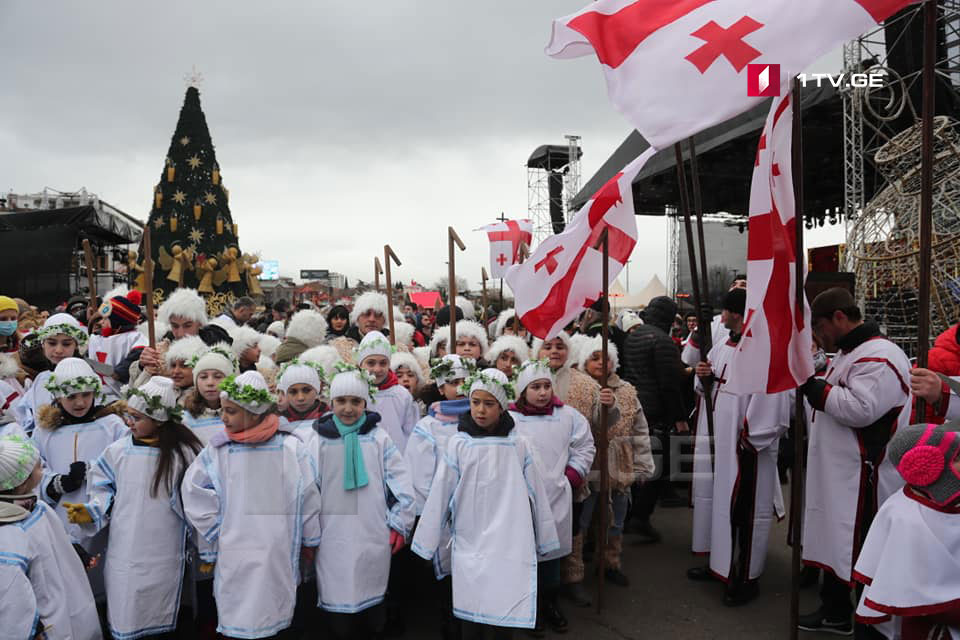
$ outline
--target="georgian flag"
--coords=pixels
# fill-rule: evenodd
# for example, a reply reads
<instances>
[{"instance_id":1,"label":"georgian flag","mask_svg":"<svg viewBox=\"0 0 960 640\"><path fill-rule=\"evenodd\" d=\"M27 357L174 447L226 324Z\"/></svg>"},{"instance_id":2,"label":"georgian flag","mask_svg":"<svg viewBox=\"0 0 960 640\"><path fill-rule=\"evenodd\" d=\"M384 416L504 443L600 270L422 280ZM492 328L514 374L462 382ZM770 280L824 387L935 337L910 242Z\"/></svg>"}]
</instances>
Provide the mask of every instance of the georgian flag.
<instances>
[{"instance_id":1,"label":"georgian flag","mask_svg":"<svg viewBox=\"0 0 960 640\"><path fill-rule=\"evenodd\" d=\"M533 230L532 220L527 219L509 220L484 226L476 230L487 232L490 245L490 278L504 278L508 268L518 262L520 243L532 246Z\"/></svg>"},{"instance_id":2,"label":"georgian flag","mask_svg":"<svg viewBox=\"0 0 960 640\"><path fill-rule=\"evenodd\" d=\"M795 274L797 221L792 171L792 125L793 107L789 87L786 83L782 88L783 96L774 100L759 142L750 192L748 240L747 295L743 335L728 370L726 388L737 393L775 393L798 387L814 373L810 311L805 295L802 309L796 306L797 283Z\"/></svg>"},{"instance_id":3,"label":"georgian flag","mask_svg":"<svg viewBox=\"0 0 960 640\"><path fill-rule=\"evenodd\" d=\"M597 0L575 14L554 21L552 35L545 52L555 58L572 58L595 53L602 65L612 103L653 147L662 148L751 108L764 98L748 96L748 64L779 64L783 80L792 78L821 56L867 30L916 0Z\"/></svg>"}]
</instances>

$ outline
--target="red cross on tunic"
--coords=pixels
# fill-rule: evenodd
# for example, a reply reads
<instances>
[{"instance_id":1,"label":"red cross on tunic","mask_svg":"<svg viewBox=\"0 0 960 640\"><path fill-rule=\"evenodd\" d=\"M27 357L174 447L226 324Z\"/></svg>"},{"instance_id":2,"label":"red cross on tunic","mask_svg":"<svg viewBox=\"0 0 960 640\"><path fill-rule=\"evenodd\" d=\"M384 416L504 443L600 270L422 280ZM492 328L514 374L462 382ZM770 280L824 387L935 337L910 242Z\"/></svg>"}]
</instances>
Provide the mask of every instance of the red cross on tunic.
<instances>
[{"instance_id":1,"label":"red cross on tunic","mask_svg":"<svg viewBox=\"0 0 960 640\"><path fill-rule=\"evenodd\" d=\"M728 28L724 28L712 20L690 35L705 41L703 45L685 58L697 67L701 74L705 73L719 57L724 56L739 74L750 62L761 56L761 52L751 46L744 41L745 37L761 28L763 24L747 16L744 16Z\"/></svg>"}]
</instances>

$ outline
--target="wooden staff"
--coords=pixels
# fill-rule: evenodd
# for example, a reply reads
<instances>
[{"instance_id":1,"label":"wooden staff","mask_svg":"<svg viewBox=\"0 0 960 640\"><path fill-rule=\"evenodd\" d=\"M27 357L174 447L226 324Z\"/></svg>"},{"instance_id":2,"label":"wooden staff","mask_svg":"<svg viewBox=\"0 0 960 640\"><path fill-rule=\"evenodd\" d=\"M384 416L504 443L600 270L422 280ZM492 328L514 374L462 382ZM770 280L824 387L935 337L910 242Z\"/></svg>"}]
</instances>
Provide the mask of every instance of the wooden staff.
<instances>
[{"instance_id":1,"label":"wooden staff","mask_svg":"<svg viewBox=\"0 0 960 640\"><path fill-rule=\"evenodd\" d=\"M154 269L152 256L150 226L148 222L144 227L142 243L144 256L143 262L144 268L144 278L148 334L149 348L156 349L156 341L154 319L153 284L153 273Z\"/></svg>"},{"instance_id":2,"label":"wooden staff","mask_svg":"<svg viewBox=\"0 0 960 640\"><path fill-rule=\"evenodd\" d=\"M487 285L488 275L485 267L482 267L481 275L482 279L482 305L483 307L481 319L486 329L488 300L487 291Z\"/></svg>"},{"instance_id":3,"label":"wooden staff","mask_svg":"<svg viewBox=\"0 0 960 640\"><path fill-rule=\"evenodd\" d=\"M922 96L921 150L922 156L919 231L919 249L918 336L917 367L925 368L928 362L931 284L931 268L934 148L933 128L935 113L935 79L937 12L937 2L928 0L924 4L924 33L922 77L923 81ZM926 413L926 402L917 398L917 415L923 417Z\"/></svg>"},{"instance_id":4,"label":"wooden staff","mask_svg":"<svg viewBox=\"0 0 960 640\"><path fill-rule=\"evenodd\" d=\"M84 252L87 274L91 314L96 311L98 306L97 301L97 293L94 266L94 259L92 249L89 240L85 238L82 241L82 247Z\"/></svg>"},{"instance_id":5,"label":"wooden staff","mask_svg":"<svg viewBox=\"0 0 960 640\"><path fill-rule=\"evenodd\" d=\"M803 490L805 475L803 468L805 446L806 417L803 394L797 388L795 396L794 419L792 438L794 445L793 471L790 478L791 488L791 508L792 570L790 624L790 639L795 640L799 637L798 623L800 602L800 579L802 568L802 550L801 546L803 511ZM795 300L797 317L803 318L805 295L804 285L806 273L803 230L804 208L802 145L802 108L799 82L795 79L793 83L791 99L793 103L792 173L795 202L795 268L796 290Z\"/></svg>"},{"instance_id":6,"label":"wooden staff","mask_svg":"<svg viewBox=\"0 0 960 640\"><path fill-rule=\"evenodd\" d=\"M448 292L448 305L450 313L450 337L449 341L450 349L450 353L456 353L456 296L457 292L456 283L455 258L455 244L461 251L465 251L465 245L451 225L448 229L448 277L449 281Z\"/></svg>"},{"instance_id":7,"label":"wooden staff","mask_svg":"<svg viewBox=\"0 0 960 640\"><path fill-rule=\"evenodd\" d=\"M374 268L375 276L374 281L375 285L375 289L378 293L381 289L380 284L380 276L384 271L379 259L380 258L375 256L374 261Z\"/></svg>"},{"instance_id":8,"label":"wooden staff","mask_svg":"<svg viewBox=\"0 0 960 640\"><path fill-rule=\"evenodd\" d=\"M388 305L389 341L391 345L395 345L394 307L393 302L393 291L391 275L391 260L398 266L402 266L398 258L389 245L384 245L384 262L386 266L385 272L386 282L386 290Z\"/></svg>"},{"instance_id":9,"label":"wooden staff","mask_svg":"<svg viewBox=\"0 0 960 640\"><path fill-rule=\"evenodd\" d=\"M692 186L699 250L699 256L702 292L702 302L710 303L709 279L706 257L704 235L702 202L696 148L692 135L688 140L690 156ZM705 355L712 349L712 332L707 330L704 334L705 341L701 342L701 353L706 361ZM707 326L711 325L713 318L706 316ZM698 308L698 319L701 312Z\"/></svg>"},{"instance_id":10,"label":"wooden staff","mask_svg":"<svg viewBox=\"0 0 960 640\"><path fill-rule=\"evenodd\" d=\"M596 502L599 513L599 532L597 549L598 563L597 612L602 611L605 576L605 553L608 536L608 509L610 498L608 454L608 406L600 403L600 423L598 449L598 464L600 468L600 493ZM607 388L608 376L609 306L608 302L609 286L609 244L608 229L604 228L596 247L602 250L602 358L603 366L600 383L601 390Z\"/></svg>"}]
</instances>

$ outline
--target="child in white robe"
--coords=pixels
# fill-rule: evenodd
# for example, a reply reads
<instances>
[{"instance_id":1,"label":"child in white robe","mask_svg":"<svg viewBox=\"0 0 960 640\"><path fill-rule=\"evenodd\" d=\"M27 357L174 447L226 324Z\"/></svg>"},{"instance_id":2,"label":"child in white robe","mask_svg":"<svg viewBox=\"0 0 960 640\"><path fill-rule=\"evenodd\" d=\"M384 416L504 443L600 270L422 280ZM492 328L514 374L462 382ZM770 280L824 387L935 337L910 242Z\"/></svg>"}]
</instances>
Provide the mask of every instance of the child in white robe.
<instances>
[{"instance_id":1,"label":"child in white robe","mask_svg":"<svg viewBox=\"0 0 960 640\"><path fill-rule=\"evenodd\" d=\"M217 632L229 638L271 638L291 625L299 573L301 546L314 547L318 544L320 499L316 481L316 466L302 442L290 432L288 426L281 427L275 408L277 399L268 392L266 382L259 372L250 371L221 382L221 400L224 431L215 435L187 470L181 488L185 517L212 548L212 554L203 558L207 562L214 561L214 590L219 618Z\"/></svg>"},{"instance_id":2,"label":"child in white robe","mask_svg":"<svg viewBox=\"0 0 960 640\"><path fill-rule=\"evenodd\" d=\"M184 408L183 423L193 431L203 445L207 444L214 435L223 431L223 422L220 416L221 406L219 385L225 378L237 375L239 371L236 358L226 343L219 343L196 354L188 364L193 373L194 385L192 390L183 401Z\"/></svg>"},{"instance_id":3,"label":"child in white robe","mask_svg":"<svg viewBox=\"0 0 960 640\"><path fill-rule=\"evenodd\" d=\"M315 362L294 358L281 365L277 386L283 408L280 413L281 423L290 425L294 434L302 440L312 455L316 455L316 432L313 424L330 410L321 397L324 387L325 373L323 367Z\"/></svg>"},{"instance_id":4,"label":"child in white robe","mask_svg":"<svg viewBox=\"0 0 960 640\"><path fill-rule=\"evenodd\" d=\"M332 412L317 422L317 464L320 471L319 484L323 505L320 520L321 537L316 559L320 607L327 612L334 638L373 637L383 632L385 621L384 602L392 555L403 549L413 527L415 516L414 498L408 469L396 445L379 425L379 414L365 410L376 387L372 376L342 364L341 371L333 378L330 389Z\"/></svg>"},{"instance_id":5,"label":"child in white robe","mask_svg":"<svg viewBox=\"0 0 960 640\"><path fill-rule=\"evenodd\" d=\"M573 518L573 490L582 486L591 468L596 449L588 420L576 410L563 404L554 394L552 370L545 361L526 361L516 372L517 401L511 405L510 416L516 425L515 431L529 441L538 473L548 494L560 541L560 548L540 560L538 567L539 592L540 596L536 628L543 631L548 623L553 631L561 633L567 630L568 624L558 605L558 592L562 584L560 559L572 552Z\"/></svg>"},{"instance_id":6,"label":"child in white robe","mask_svg":"<svg viewBox=\"0 0 960 640\"><path fill-rule=\"evenodd\" d=\"M408 438L420 417L419 409L408 391L400 385L397 376L390 368L390 359L394 349L380 331L371 331L364 335L355 352L355 362L372 376L378 389L367 409L380 415L380 427L386 431L402 455L405 450Z\"/></svg>"},{"instance_id":7,"label":"child in white robe","mask_svg":"<svg viewBox=\"0 0 960 640\"><path fill-rule=\"evenodd\" d=\"M396 374L399 384L408 390L417 405L418 412L421 417L426 414L427 408L425 402L420 398L420 393L426 381L424 377L424 371L416 357L412 353L399 351L392 354L390 361L391 370Z\"/></svg>"},{"instance_id":8,"label":"child in white robe","mask_svg":"<svg viewBox=\"0 0 960 640\"><path fill-rule=\"evenodd\" d=\"M88 475L89 497L86 503L64 503L70 521L93 532L101 531L110 523L104 569L109 629L114 638L131 639L172 634L177 626L186 557L187 524L183 514L179 489L183 474L203 446L191 430L180 422L182 408L177 403L177 391L171 379L154 375L144 386L126 391L127 411L124 418L130 429L130 434L111 444L91 466Z\"/></svg>"},{"instance_id":9,"label":"child in white robe","mask_svg":"<svg viewBox=\"0 0 960 640\"><path fill-rule=\"evenodd\" d=\"M102 636L93 593L83 567L61 522L47 505L37 500L36 492L43 476L39 452L31 441L17 436L0 437L0 564L22 572L29 582L18 579L0 600L0 637L22 640L43 631L47 640L100 640ZM15 601L26 607L33 603L29 622L21 615L17 617L7 615L6 607Z\"/></svg>"},{"instance_id":10,"label":"child in white robe","mask_svg":"<svg viewBox=\"0 0 960 640\"><path fill-rule=\"evenodd\" d=\"M453 533L452 571L454 615L462 621L464 640L470 640L492 634L498 638L511 638L513 628L534 628L536 619L537 589L537 559L559 549L560 545L548 496L534 464L532 449L526 439L515 433L513 420L507 411L513 388L504 374L497 369L487 369L468 378L464 385L469 389L470 411L461 416L459 431L450 438L433 482L412 544L413 552L430 561L437 552L448 519Z\"/></svg>"}]
</instances>

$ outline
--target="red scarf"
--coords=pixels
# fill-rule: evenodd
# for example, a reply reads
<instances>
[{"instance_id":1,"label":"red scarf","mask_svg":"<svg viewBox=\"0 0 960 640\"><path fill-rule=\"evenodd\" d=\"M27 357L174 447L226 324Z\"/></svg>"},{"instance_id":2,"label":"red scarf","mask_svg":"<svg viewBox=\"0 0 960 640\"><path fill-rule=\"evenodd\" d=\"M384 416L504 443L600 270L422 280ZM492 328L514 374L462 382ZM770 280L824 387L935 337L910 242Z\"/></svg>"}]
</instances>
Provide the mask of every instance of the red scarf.
<instances>
[{"instance_id":1,"label":"red scarf","mask_svg":"<svg viewBox=\"0 0 960 640\"><path fill-rule=\"evenodd\" d=\"M378 385L378 389L382 391L399 384L398 378L394 371L390 370L386 378L383 382Z\"/></svg>"},{"instance_id":2,"label":"red scarf","mask_svg":"<svg viewBox=\"0 0 960 640\"><path fill-rule=\"evenodd\" d=\"M555 395L545 407L534 407L523 401L515 402L510 405L510 410L518 412L526 416L552 415L555 408L564 406L563 402Z\"/></svg>"},{"instance_id":3,"label":"red scarf","mask_svg":"<svg viewBox=\"0 0 960 640\"><path fill-rule=\"evenodd\" d=\"M278 429L279 425L279 417L275 414L270 414L263 419L260 423L254 427L238 432L232 432L225 430L226 434L231 441L239 443L254 444L265 442L274 436Z\"/></svg>"}]
</instances>

